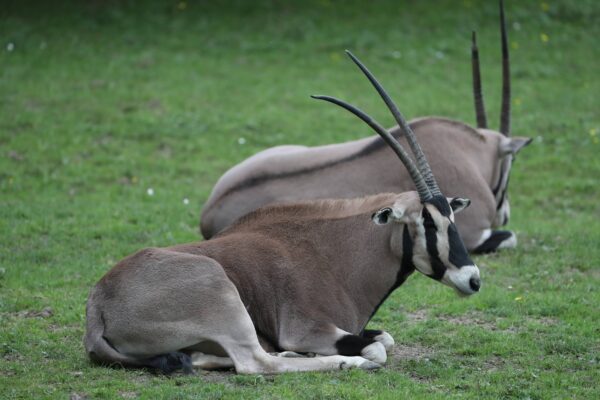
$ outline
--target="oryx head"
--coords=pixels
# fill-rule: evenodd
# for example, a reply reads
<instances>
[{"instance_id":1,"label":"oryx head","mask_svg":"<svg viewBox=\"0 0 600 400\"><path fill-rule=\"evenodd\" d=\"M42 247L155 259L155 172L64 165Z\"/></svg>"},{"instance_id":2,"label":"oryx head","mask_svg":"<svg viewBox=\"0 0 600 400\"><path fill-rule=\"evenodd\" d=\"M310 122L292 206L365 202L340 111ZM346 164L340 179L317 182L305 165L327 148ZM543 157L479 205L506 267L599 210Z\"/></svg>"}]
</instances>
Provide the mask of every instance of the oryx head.
<instances>
[{"instance_id":1,"label":"oryx head","mask_svg":"<svg viewBox=\"0 0 600 400\"><path fill-rule=\"evenodd\" d=\"M504 136L499 142L497 172L495 176L496 182L491 190L496 200L496 213L492 227L499 227L507 224L510 216L510 208L507 191L511 167L517 152L532 141L528 137L511 137L511 95L510 72L510 62L503 0L500 0L500 17L502 60L502 103L500 119L500 133ZM474 102L478 129L487 129L487 120L482 89L478 50L475 31L472 35L472 47L471 52Z\"/></svg>"},{"instance_id":2,"label":"oryx head","mask_svg":"<svg viewBox=\"0 0 600 400\"><path fill-rule=\"evenodd\" d=\"M353 54L346 52L368 78L380 95L403 131L416 160L416 165L401 145L387 130L361 110L341 100L328 96L311 96L314 98L329 101L348 110L361 119L380 135L396 153L406 167L417 189L417 193L400 195L394 203L375 211L372 218L375 223L381 225L394 224L400 234L392 236L392 240L400 243L392 243L393 248L401 247L403 259L409 254L409 262L420 272L428 276L456 289L460 294L469 295L478 291L481 285L478 267L471 260L454 222L454 213L463 209L469 205L470 200L459 198L449 199L442 195L425 156L417 141L413 132L396 106L380 84L365 66Z\"/></svg>"}]
</instances>

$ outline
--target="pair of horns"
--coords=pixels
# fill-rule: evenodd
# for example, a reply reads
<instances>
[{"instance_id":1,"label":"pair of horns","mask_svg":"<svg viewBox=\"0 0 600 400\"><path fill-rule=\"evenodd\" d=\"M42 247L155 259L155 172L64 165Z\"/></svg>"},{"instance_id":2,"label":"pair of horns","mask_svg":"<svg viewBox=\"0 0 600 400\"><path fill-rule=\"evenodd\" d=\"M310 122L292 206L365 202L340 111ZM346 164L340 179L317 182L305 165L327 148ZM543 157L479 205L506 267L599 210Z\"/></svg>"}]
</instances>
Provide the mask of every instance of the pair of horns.
<instances>
[{"instance_id":1,"label":"pair of horns","mask_svg":"<svg viewBox=\"0 0 600 400\"><path fill-rule=\"evenodd\" d=\"M430 166L420 146L417 141L414 133L392 100L380 84L373 75L350 51L346 50L347 54L366 76L377 91L385 103L404 133L417 163L416 165L398 141L384 128L380 124L358 108L336 98L328 96L316 95L310 96L314 98L327 101L337 105L349 111L369 125L375 131L382 137L398 156L406 167L416 187L422 202L426 202L437 196L441 196L441 193L432 173Z\"/></svg>"},{"instance_id":2,"label":"pair of horns","mask_svg":"<svg viewBox=\"0 0 600 400\"><path fill-rule=\"evenodd\" d=\"M504 1L500 0L500 18L501 32L502 54L502 104L500 122L500 132L506 136L510 136L510 105L511 97L510 74L510 63L504 9ZM472 35L472 47L471 51L472 65L473 89L475 107L477 123L478 128L487 128L487 120L482 90L478 50L475 31Z\"/></svg>"}]
</instances>

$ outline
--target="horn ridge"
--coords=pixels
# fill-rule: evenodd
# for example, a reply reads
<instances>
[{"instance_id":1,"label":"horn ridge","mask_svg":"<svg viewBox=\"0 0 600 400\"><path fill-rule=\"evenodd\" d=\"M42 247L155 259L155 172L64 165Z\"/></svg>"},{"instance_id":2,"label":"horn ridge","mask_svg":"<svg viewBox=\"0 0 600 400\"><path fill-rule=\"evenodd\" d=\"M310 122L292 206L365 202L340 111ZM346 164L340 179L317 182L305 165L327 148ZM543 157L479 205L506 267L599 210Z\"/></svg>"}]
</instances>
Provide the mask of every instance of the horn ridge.
<instances>
[{"instance_id":1,"label":"horn ridge","mask_svg":"<svg viewBox=\"0 0 600 400\"><path fill-rule=\"evenodd\" d=\"M472 61L472 78L474 102L475 109L478 128L487 128L487 118L485 108L485 104L482 89L479 55L478 45L477 47L476 31L472 31L472 38L471 57Z\"/></svg>"},{"instance_id":2,"label":"horn ridge","mask_svg":"<svg viewBox=\"0 0 600 400\"><path fill-rule=\"evenodd\" d=\"M330 96L320 95L311 95L312 98L329 102L339 106L350 112L362 120L381 136L398 156L406 167L417 189L420 198L423 202L431 200L433 196L426 182L418 168L417 168L408 154L400 144L385 128L363 111L354 106L336 98Z\"/></svg>"},{"instance_id":3,"label":"horn ridge","mask_svg":"<svg viewBox=\"0 0 600 400\"><path fill-rule=\"evenodd\" d=\"M502 57L502 102L500 124L500 132L506 136L510 136L511 95L510 68L510 61L505 17L504 8L504 0L500 0L500 15L501 35Z\"/></svg>"},{"instance_id":4,"label":"horn ridge","mask_svg":"<svg viewBox=\"0 0 600 400\"><path fill-rule=\"evenodd\" d=\"M373 75L360 60L353 55L349 50L345 50L347 54L352 60L361 70L375 88L401 128L404 132L417 163L417 165L433 196L442 195L433 175L429 164L412 130L390 97Z\"/></svg>"}]
</instances>

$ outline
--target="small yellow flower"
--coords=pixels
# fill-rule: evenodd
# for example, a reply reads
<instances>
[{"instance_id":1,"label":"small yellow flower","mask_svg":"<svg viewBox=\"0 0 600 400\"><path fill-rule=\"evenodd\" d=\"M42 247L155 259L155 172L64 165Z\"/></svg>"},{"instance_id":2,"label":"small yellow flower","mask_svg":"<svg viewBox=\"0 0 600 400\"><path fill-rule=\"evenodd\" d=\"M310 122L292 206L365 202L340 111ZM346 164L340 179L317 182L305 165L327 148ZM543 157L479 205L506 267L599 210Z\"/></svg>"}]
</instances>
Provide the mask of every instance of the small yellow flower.
<instances>
[{"instance_id":1,"label":"small yellow flower","mask_svg":"<svg viewBox=\"0 0 600 400\"><path fill-rule=\"evenodd\" d=\"M589 134L591 138L591 140L593 144L597 144L600 143L600 138L598 135L598 131L596 128L592 128L589 130Z\"/></svg>"},{"instance_id":2,"label":"small yellow flower","mask_svg":"<svg viewBox=\"0 0 600 400\"><path fill-rule=\"evenodd\" d=\"M341 57L339 53L338 52L334 52L330 54L330 59L333 61L337 62L341 60Z\"/></svg>"},{"instance_id":3,"label":"small yellow flower","mask_svg":"<svg viewBox=\"0 0 600 400\"><path fill-rule=\"evenodd\" d=\"M520 98L516 98L514 99L514 103L516 106L520 106L522 104L522 100Z\"/></svg>"},{"instance_id":4,"label":"small yellow flower","mask_svg":"<svg viewBox=\"0 0 600 400\"><path fill-rule=\"evenodd\" d=\"M516 297L514 300L517 301L522 301L523 299L523 297L521 296Z\"/></svg>"},{"instance_id":5,"label":"small yellow flower","mask_svg":"<svg viewBox=\"0 0 600 400\"><path fill-rule=\"evenodd\" d=\"M187 7L187 3L184 1L180 1L182 2L179 2L177 7L178 7L179 10L185 10Z\"/></svg>"},{"instance_id":6,"label":"small yellow flower","mask_svg":"<svg viewBox=\"0 0 600 400\"><path fill-rule=\"evenodd\" d=\"M519 49L519 43L517 42L511 42L511 46L513 50L514 48L514 50Z\"/></svg>"},{"instance_id":7,"label":"small yellow flower","mask_svg":"<svg viewBox=\"0 0 600 400\"><path fill-rule=\"evenodd\" d=\"M541 2L540 5L540 9L541 7L542 11L547 12L549 9L549 4L545 2Z\"/></svg>"},{"instance_id":8,"label":"small yellow flower","mask_svg":"<svg viewBox=\"0 0 600 400\"><path fill-rule=\"evenodd\" d=\"M547 34L543 33L541 33L540 36L541 41L545 43L547 43L549 40L549 36Z\"/></svg>"}]
</instances>

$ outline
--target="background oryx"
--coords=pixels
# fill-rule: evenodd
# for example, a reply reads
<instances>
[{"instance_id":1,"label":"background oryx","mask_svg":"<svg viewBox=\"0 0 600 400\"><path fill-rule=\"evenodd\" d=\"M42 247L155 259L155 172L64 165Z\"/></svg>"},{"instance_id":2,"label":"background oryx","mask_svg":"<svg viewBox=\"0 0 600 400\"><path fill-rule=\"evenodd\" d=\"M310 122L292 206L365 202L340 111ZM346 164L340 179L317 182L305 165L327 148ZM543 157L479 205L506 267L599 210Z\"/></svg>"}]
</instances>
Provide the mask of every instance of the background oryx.
<instances>
[{"instance_id":1,"label":"background oryx","mask_svg":"<svg viewBox=\"0 0 600 400\"><path fill-rule=\"evenodd\" d=\"M324 96L315 96L344 107L368 123L393 149L407 168L418 191L399 194L381 194L359 199L317 201L268 207L255 211L213 240L161 249L146 249L124 259L105 275L91 291L87 306L86 350L94 361L135 366L152 366L168 371L177 368L234 366L238 373L274 373L287 371L322 370L351 367L376 368L387 360L386 352L393 344L392 336L380 331L366 331L365 327L382 302L415 270L454 288L461 294L471 295L480 289L479 270L471 260L454 224L454 213L466 207L470 201L459 198L448 199L442 195L414 135L391 100L368 70L353 56L349 54L376 88L405 132L416 161L416 165L401 146L384 128L361 111L339 100ZM259 341L259 335L266 348L299 352L313 352L323 356L312 358L275 357L266 353Z\"/></svg>"},{"instance_id":2,"label":"background oryx","mask_svg":"<svg viewBox=\"0 0 600 400\"><path fill-rule=\"evenodd\" d=\"M398 173L387 168L393 156L385 147L382 139L377 136L355 141L318 147L292 146L280 146L262 151L230 169L217 182L202 211L200 228L204 238L209 239L244 215L266 204L292 202L306 199L347 198L387 192L400 192L415 189L406 172ZM477 46L474 33L472 52L474 97L477 114L478 129L467 124L440 117L426 117L411 121L410 125L430 159L432 168L438 179L441 189L450 196L464 195L472 199L473 205L457 218L457 225L468 249L477 252L487 252L516 245L516 237L512 231L495 230L508 222L510 213L507 191L513 155L531 141L524 137L510 137L510 96L509 57L503 8L501 3L501 21L503 68L503 88L500 132L487 129L480 78ZM392 135L404 141L402 130L397 126L390 129Z\"/></svg>"}]
</instances>

